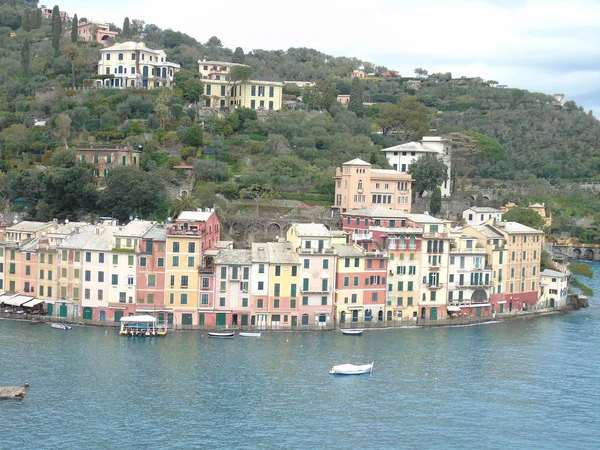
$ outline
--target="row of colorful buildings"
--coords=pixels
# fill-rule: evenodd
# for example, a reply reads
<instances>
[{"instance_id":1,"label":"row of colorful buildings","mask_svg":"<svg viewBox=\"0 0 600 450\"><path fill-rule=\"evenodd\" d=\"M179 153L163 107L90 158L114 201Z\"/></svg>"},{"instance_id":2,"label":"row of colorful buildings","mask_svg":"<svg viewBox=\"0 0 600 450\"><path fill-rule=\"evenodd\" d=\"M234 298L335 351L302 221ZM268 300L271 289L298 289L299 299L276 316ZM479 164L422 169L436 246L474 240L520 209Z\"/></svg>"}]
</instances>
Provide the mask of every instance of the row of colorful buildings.
<instances>
[{"instance_id":1,"label":"row of colorful buildings","mask_svg":"<svg viewBox=\"0 0 600 450\"><path fill-rule=\"evenodd\" d=\"M0 303L17 307L40 306L49 316L101 322L119 321L124 315L149 314L174 327L250 327L274 329L331 328L366 322L435 321L443 318L463 316L488 316L538 308L564 306L563 288L553 284L560 275L539 273L543 232L512 222L491 221L480 225L452 228L450 222L425 214L413 214L377 205L341 213L342 229L331 231L321 224L292 224L279 242L253 243L251 249L235 249L230 241L220 241L221 226L214 210L182 212L172 224L135 220L121 227L110 219L97 224L24 221L4 228L0 248Z\"/></svg>"}]
</instances>

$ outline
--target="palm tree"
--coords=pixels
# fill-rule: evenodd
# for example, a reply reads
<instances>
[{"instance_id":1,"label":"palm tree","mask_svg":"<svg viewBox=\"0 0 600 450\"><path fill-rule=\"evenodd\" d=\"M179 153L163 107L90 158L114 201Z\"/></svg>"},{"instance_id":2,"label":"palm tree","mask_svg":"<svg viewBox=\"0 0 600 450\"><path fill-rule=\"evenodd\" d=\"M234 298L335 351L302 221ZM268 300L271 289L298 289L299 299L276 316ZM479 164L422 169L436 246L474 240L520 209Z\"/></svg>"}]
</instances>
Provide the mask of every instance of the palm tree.
<instances>
[{"instance_id":1,"label":"palm tree","mask_svg":"<svg viewBox=\"0 0 600 450\"><path fill-rule=\"evenodd\" d=\"M70 46L64 50L65 54L70 58L71 62L72 85L72 89L75 90L75 60L79 57L80 53L79 49L76 47Z\"/></svg>"},{"instance_id":2,"label":"palm tree","mask_svg":"<svg viewBox=\"0 0 600 450\"><path fill-rule=\"evenodd\" d=\"M172 201L169 210L169 215L174 219L183 211L194 211L200 206L198 200L193 197L188 193L183 193L180 197Z\"/></svg>"}]
</instances>

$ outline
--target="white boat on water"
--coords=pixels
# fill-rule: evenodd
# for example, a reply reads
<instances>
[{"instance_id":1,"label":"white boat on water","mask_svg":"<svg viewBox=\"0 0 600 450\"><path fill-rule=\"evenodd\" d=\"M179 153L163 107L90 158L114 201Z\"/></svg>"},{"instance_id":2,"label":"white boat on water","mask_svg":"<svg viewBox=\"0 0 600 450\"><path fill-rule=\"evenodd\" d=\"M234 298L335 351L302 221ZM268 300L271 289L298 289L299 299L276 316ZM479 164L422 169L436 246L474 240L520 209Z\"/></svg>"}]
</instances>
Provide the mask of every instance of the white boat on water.
<instances>
[{"instance_id":1,"label":"white boat on water","mask_svg":"<svg viewBox=\"0 0 600 450\"><path fill-rule=\"evenodd\" d=\"M234 332L207 332L208 336L214 338L233 338L234 336Z\"/></svg>"},{"instance_id":2,"label":"white boat on water","mask_svg":"<svg viewBox=\"0 0 600 450\"><path fill-rule=\"evenodd\" d=\"M51 326L53 328L63 330L70 330L73 328L69 325L57 323L52 323Z\"/></svg>"},{"instance_id":3,"label":"white boat on water","mask_svg":"<svg viewBox=\"0 0 600 450\"><path fill-rule=\"evenodd\" d=\"M240 337L247 337L260 338L261 336L261 332L240 332L238 333Z\"/></svg>"},{"instance_id":4,"label":"white boat on water","mask_svg":"<svg viewBox=\"0 0 600 450\"><path fill-rule=\"evenodd\" d=\"M372 373L374 362L370 364L359 365L347 364L337 365L332 367L329 373L336 375L356 375L368 373Z\"/></svg>"},{"instance_id":5,"label":"white boat on water","mask_svg":"<svg viewBox=\"0 0 600 450\"><path fill-rule=\"evenodd\" d=\"M341 330L342 334L347 335L355 336L362 335L363 331L363 329L343 329Z\"/></svg>"}]
</instances>

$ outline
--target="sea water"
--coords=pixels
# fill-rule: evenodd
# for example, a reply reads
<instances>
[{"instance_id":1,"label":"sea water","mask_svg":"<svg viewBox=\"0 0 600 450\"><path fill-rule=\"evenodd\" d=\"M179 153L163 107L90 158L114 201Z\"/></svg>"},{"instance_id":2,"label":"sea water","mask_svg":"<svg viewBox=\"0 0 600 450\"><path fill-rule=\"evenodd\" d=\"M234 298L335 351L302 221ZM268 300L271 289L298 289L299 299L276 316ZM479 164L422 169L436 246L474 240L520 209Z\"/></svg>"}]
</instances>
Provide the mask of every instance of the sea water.
<instances>
[{"instance_id":1,"label":"sea water","mask_svg":"<svg viewBox=\"0 0 600 450\"><path fill-rule=\"evenodd\" d=\"M19 385L28 381L32 387L23 402L0 402L0 449L136 449L140 448L275 449L373 449L422 448L583 449L600 448L600 307L596 298L590 298L591 308L564 315L457 328L426 328L368 331L358 338L335 332L264 332L261 338L211 339L203 332L176 332L164 338L121 338L115 329L74 326L70 331L55 330L48 325L0 320L0 385ZM331 365L347 363L361 364L375 362L372 375L341 377L328 374ZM594 264L596 279L589 284L600 294L600 265Z\"/></svg>"}]
</instances>

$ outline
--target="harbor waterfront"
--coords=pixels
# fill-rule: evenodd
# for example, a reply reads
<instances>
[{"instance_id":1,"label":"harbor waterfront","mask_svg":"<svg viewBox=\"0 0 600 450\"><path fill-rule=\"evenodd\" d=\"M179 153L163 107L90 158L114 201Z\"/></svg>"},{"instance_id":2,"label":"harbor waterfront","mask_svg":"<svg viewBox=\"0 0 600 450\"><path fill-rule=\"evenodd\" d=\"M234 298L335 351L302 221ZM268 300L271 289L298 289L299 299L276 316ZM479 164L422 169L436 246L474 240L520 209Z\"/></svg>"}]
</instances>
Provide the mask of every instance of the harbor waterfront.
<instances>
[{"instance_id":1,"label":"harbor waterfront","mask_svg":"<svg viewBox=\"0 0 600 450\"><path fill-rule=\"evenodd\" d=\"M166 339L120 338L116 329L76 326L69 331L54 330L47 324L0 320L0 364L3 385L30 383L31 389L23 402L1 402L0 419L4 425L0 448L130 448L133 441L155 448L237 448L241 449L296 448L337 448L342 444L364 449L401 448L596 448L600 443L600 383L597 375L600 368L600 310L594 297L589 308L571 314L456 328L422 328L379 331L367 330L359 337L345 336L338 332L263 333L260 339L211 339L203 332L175 332ZM328 375L333 364L364 364L375 362L373 374L344 378ZM596 277L589 285L599 292L600 265L592 264Z\"/></svg>"}]
</instances>

